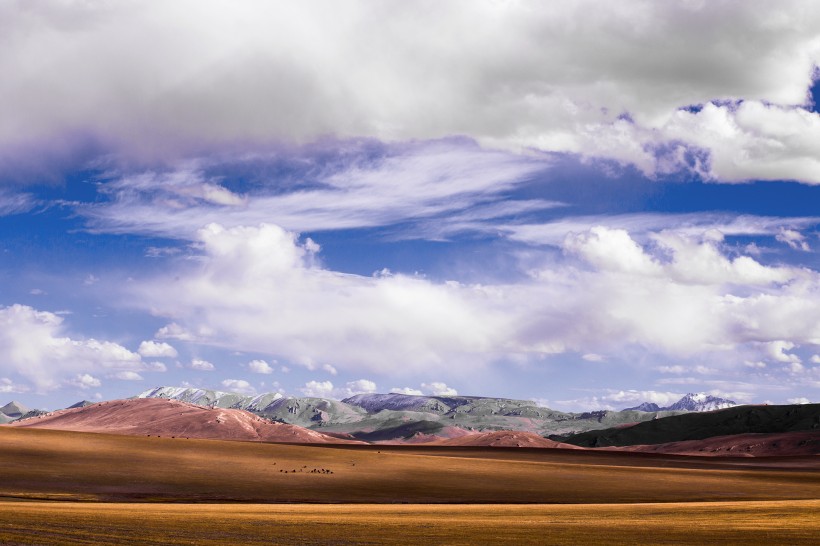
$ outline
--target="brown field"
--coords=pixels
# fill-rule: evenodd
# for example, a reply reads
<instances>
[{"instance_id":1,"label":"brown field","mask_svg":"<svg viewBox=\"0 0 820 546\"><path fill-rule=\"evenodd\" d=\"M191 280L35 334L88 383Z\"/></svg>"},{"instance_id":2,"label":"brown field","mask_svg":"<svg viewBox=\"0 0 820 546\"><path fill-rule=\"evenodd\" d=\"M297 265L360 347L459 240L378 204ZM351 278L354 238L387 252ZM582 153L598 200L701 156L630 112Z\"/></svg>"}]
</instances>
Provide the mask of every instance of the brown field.
<instances>
[{"instance_id":1,"label":"brown field","mask_svg":"<svg viewBox=\"0 0 820 546\"><path fill-rule=\"evenodd\" d=\"M820 501L577 505L367 505L152 504L29 502L0 502L0 544L114 544L118 543L219 545L226 544L573 544L790 544L816 544L820 533Z\"/></svg>"},{"instance_id":2,"label":"brown field","mask_svg":"<svg viewBox=\"0 0 820 546\"><path fill-rule=\"evenodd\" d=\"M820 534L820 457L747 458L702 458L655 454L546 449L402 446L312 446L126 436L0 427L0 544L93 544L127 542L166 544L297 543L309 544L384 543L585 543L812 543Z\"/></svg>"}]
</instances>

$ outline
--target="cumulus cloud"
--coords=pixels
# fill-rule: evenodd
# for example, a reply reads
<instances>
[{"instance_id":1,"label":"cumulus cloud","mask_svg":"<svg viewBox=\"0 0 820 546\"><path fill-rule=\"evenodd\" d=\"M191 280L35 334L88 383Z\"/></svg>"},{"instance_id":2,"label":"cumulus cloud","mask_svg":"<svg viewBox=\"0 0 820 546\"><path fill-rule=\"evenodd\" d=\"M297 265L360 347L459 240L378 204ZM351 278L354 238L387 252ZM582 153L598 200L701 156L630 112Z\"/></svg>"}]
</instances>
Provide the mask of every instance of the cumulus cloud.
<instances>
[{"instance_id":1,"label":"cumulus cloud","mask_svg":"<svg viewBox=\"0 0 820 546\"><path fill-rule=\"evenodd\" d=\"M820 364L820 355L818 354L816 354L811 357L811 362L814 364Z\"/></svg>"},{"instance_id":2,"label":"cumulus cloud","mask_svg":"<svg viewBox=\"0 0 820 546\"><path fill-rule=\"evenodd\" d=\"M597 227L566 237L563 257L530 271L529 278L516 283L489 285L440 282L403 275L356 276L319 267L316 245L273 225L227 229L212 224L198 234L202 257L164 276L133 284L139 300L155 313L173 318L179 331L194 332L199 343L276 355L292 362L333 362L334 369L347 372L427 374L446 364L450 374L516 358L535 358L572 351L582 354L615 354L633 348L677 359L693 373L706 374L721 368L705 361L686 365L690 357L732 352L731 366L778 356L771 348L820 344L820 277L811 269L766 265L726 247L719 232L708 232L698 237L667 232L650 233L641 244L625 230Z\"/></svg>"},{"instance_id":3,"label":"cumulus cloud","mask_svg":"<svg viewBox=\"0 0 820 546\"><path fill-rule=\"evenodd\" d=\"M811 402L808 398L804 397L800 397L796 398L791 398L786 401L790 404L810 404Z\"/></svg>"},{"instance_id":4,"label":"cumulus cloud","mask_svg":"<svg viewBox=\"0 0 820 546\"><path fill-rule=\"evenodd\" d=\"M77 374L75 377L65 382L69 385L73 386L78 387L84 390L91 388L95 388L101 386L101 381L94 377L89 374Z\"/></svg>"},{"instance_id":5,"label":"cumulus cloud","mask_svg":"<svg viewBox=\"0 0 820 546\"><path fill-rule=\"evenodd\" d=\"M763 285L786 282L804 275L800 269L765 266L747 256L739 256L733 259L726 258L718 246L723 234L709 230L699 240L673 232L660 232L651 237L661 250L662 256L653 256L634 240L626 230L596 226L580 234L569 234L565 240L564 249L579 256L600 270L644 276L672 278L682 283ZM666 263L662 263L661 258L671 256Z\"/></svg>"},{"instance_id":6,"label":"cumulus cloud","mask_svg":"<svg viewBox=\"0 0 820 546\"><path fill-rule=\"evenodd\" d=\"M142 341L137 351L142 357L151 357L160 358L164 357L173 358L179 355L174 347L167 343L161 342L149 341Z\"/></svg>"},{"instance_id":7,"label":"cumulus cloud","mask_svg":"<svg viewBox=\"0 0 820 546\"><path fill-rule=\"evenodd\" d=\"M424 393L435 396L456 396L458 393L456 389L449 387L443 382L433 382L429 383L422 383L421 388Z\"/></svg>"},{"instance_id":8,"label":"cumulus cloud","mask_svg":"<svg viewBox=\"0 0 820 546\"><path fill-rule=\"evenodd\" d=\"M311 397L324 398L331 397L334 391L334 387L332 381L324 381L320 382L313 380L311 380L304 385L300 390L304 396Z\"/></svg>"},{"instance_id":9,"label":"cumulus cloud","mask_svg":"<svg viewBox=\"0 0 820 546\"><path fill-rule=\"evenodd\" d=\"M69 380L76 385L78 381L87 386L94 386L82 381L90 377L89 373L104 370L140 370L143 366L139 355L116 343L92 339L74 339L66 335L66 328L61 317L51 312L41 311L22 305L0 307L0 351L5 355L0 364L0 371L17 374L31 382L38 391L48 391Z\"/></svg>"},{"instance_id":10,"label":"cumulus cloud","mask_svg":"<svg viewBox=\"0 0 820 546\"><path fill-rule=\"evenodd\" d=\"M815 144L820 137L820 115L803 108L768 104L762 101L748 100L735 105L727 105L708 103L699 111L678 110L661 130L663 137L670 141L681 141L709 152L708 164L695 167L704 175L719 181L733 182L749 180L775 180L790 179L813 184L820 184L820 157Z\"/></svg>"},{"instance_id":11,"label":"cumulus cloud","mask_svg":"<svg viewBox=\"0 0 820 546\"><path fill-rule=\"evenodd\" d=\"M222 386L231 392L246 395L252 395L256 394L256 389L248 382L244 380L234 379L226 379L221 382Z\"/></svg>"},{"instance_id":12,"label":"cumulus cloud","mask_svg":"<svg viewBox=\"0 0 820 546\"><path fill-rule=\"evenodd\" d=\"M194 358L191 362L189 366L190 369L201 371L212 371L216 368L212 363L202 359Z\"/></svg>"},{"instance_id":13,"label":"cumulus cloud","mask_svg":"<svg viewBox=\"0 0 820 546\"><path fill-rule=\"evenodd\" d=\"M795 343L788 341L778 340L767 343L766 346L766 351L769 357L776 362L796 364L800 364L801 360L799 356L793 353L788 352L796 347Z\"/></svg>"},{"instance_id":14,"label":"cumulus cloud","mask_svg":"<svg viewBox=\"0 0 820 546\"><path fill-rule=\"evenodd\" d=\"M612 391L603 396L603 399L613 403L635 404L636 405L642 402L656 403L660 406L666 406L679 400L684 395L679 393L652 391L626 390L621 390L617 391Z\"/></svg>"},{"instance_id":15,"label":"cumulus cloud","mask_svg":"<svg viewBox=\"0 0 820 546\"><path fill-rule=\"evenodd\" d=\"M135 372L131 371L122 371L118 372L112 376L116 379L130 381L142 381L144 378L139 374Z\"/></svg>"},{"instance_id":16,"label":"cumulus cloud","mask_svg":"<svg viewBox=\"0 0 820 546\"><path fill-rule=\"evenodd\" d=\"M201 231L199 236L205 256L196 270L176 275L177 280L158 278L138 287L140 299L161 313L173 315L179 331L200 333L195 339L201 343L226 344L228 331L235 341L231 348L278 355L292 362L334 362L334 368L380 371L386 361L394 361L410 370L443 363L449 354L482 352L492 348L491 342L505 327L470 299L491 301L494 295L484 289L453 284L438 285L419 278L400 275L365 277L338 273L318 267L315 263L316 246L309 241L300 242L295 235L273 225L226 229L218 225L211 225Z\"/></svg>"},{"instance_id":17,"label":"cumulus cloud","mask_svg":"<svg viewBox=\"0 0 820 546\"><path fill-rule=\"evenodd\" d=\"M372 381L365 379L358 380L347 382L344 387L335 387L331 381L324 381L320 382L313 380L306 383L300 390L304 396L322 398L326 398L343 399L358 394L376 392L377 388L376 384Z\"/></svg>"},{"instance_id":18,"label":"cumulus cloud","mask_svg":"<svg viewBox=\"0 0 820 546\"><path fill-rule=\"evenodd\" d=\"M317 2L301 5L255 2L226 6L217 1L64 5L40 2L35 8L10 2L2 7L0 30L8 46L0 59L0 72L9 75L0 85L0 167L36 168L40 157L60 165L76 155L115 152L134 161L154 161L240 145L285 140L306 142L327 134L408 140L467 134L493 146L575 152L634 164L647 173L693 162L685 157L696 148L707 152L695 167L719 179L790 178L818 183L817 114L804 109L814 66L820 63L816 37L820 11L815 2L796 0L780 3L776 19L764 0L732 3L575 2L552 5L534 2L405 3ZM216 191L211 200L231 206L238 197ZM699 110L680 107L704 104ZM151 36L150 42L132 36Z\"/></svg>"},{"instance_id":19,"label":"cumulus cloud","mask_svg":"<svg viewBox=\"0 0 820 546\"><path fill-rule=\"evenodd\" d=\"M253 360L248 363L248 367L250 371L254 373L265 374L269 374L273 373L273 369L266 361L257 359L258 360Z\"/></svg>"},{"instance_id":20,"label":"cumulus cloud","mask_svg":"<svg viewBox=\"0 0 820 546\"><path fill-rule=\"evenodd\" d=\"M167 325L160 328L156 333L156 337L162 339L173 339L183 341L190 341L195 339L194 334L186 331L180 326L177 324L172 322Z\"/></svg>"},{"instance_id":21,"label":"cumulus cloud","mask_svg":"<svg viewBox=\"0 0 820 546\"><path fill-rule=\"evenodd\" d=\"M421 390L409 387L392 387L389 392L398 394L413 395L420 396L424 394Z\"/></svg>"}]
</instances>

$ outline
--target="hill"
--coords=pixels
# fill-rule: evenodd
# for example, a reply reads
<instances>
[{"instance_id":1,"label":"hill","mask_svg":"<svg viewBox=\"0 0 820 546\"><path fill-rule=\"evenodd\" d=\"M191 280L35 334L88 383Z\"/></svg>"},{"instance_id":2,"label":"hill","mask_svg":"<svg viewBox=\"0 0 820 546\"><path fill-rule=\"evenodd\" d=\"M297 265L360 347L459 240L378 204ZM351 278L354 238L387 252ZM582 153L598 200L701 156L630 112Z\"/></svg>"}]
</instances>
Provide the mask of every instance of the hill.
<instances>
[{"instance_id":1,"label":"hill","mask_svg":"<svg viewBox=\"0 0 820 546\"><path fill-rule=\"evenodd\" d=\"M636 424L632 426L591 431L563 437L552 437L554 439L582 447L597 447L647 445L703 439L720 436L755 433L782 433L800 431L815 432L820 436L820 404L807 404L805 405L782 405L740 406L708 412L696 412L670 416Z\"/></svg>"},{"instance_id":2,"label":"hill","mask_svg":"<svg viewBox=\"0 0 820 546\"><path fill-rule=\"evenodd\" d=\"M131 399L97 403L87 406L59 411L11 423L6 426L22 428L36 428L145 436L297 443L357 443L350 440L341 439L293 425L271 422L244 410L219 408L208 408L188 403L164 399Z\"/></svg>"}]
</instances>

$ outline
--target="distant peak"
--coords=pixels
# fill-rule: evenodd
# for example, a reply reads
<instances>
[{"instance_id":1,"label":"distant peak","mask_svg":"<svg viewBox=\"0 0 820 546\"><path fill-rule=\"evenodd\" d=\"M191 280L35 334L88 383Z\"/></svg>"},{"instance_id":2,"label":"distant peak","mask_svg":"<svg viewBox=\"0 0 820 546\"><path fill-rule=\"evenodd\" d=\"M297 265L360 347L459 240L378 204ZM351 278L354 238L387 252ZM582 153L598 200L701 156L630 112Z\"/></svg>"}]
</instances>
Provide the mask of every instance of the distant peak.
<instances>
[{"instance_id":1,"label":"distant peak","mask_svg":"<svg viewBox=\"0 0 820 546\"><path fill-rule=\"evenodd\" d=\"M637 406L624 409L628 410L649 411L692 411L696 412L709 411L731 407L739 405L735 401L718 397L701 392L697 393L688 393L676 402L668 406L660 407L656 403L645 402Z\"/></svg>"}]
</instances>

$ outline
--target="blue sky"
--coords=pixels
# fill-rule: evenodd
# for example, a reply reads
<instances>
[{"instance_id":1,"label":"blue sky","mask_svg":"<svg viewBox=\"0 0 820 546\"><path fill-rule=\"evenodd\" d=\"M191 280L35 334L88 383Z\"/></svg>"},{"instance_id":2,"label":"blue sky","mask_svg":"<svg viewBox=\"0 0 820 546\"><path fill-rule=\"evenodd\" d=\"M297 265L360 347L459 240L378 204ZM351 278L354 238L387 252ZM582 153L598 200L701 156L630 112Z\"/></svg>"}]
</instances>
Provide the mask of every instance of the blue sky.
<instances>
[{"instance_id":1,"label":"blue sky","mask_svg":"<svg viewBox=\"0 0 820 546\"><path fill-rule=\"evenodd\" d=\"M258 3L55 2L4 4L0 11L0 70L0 257L0 396L54 409L84 399L125 397L159 385L186 385L252 394L269 391L340 398L359 392L452 393L534 399L557 410L620 408L646 401L668 404L687 392L703 391L745 402L820 402L820 44L820 10L813 2L721 3L578 2L557 9L535 2L369 3L305 2L296 7Z\"/></svg>"}]
</instances>

